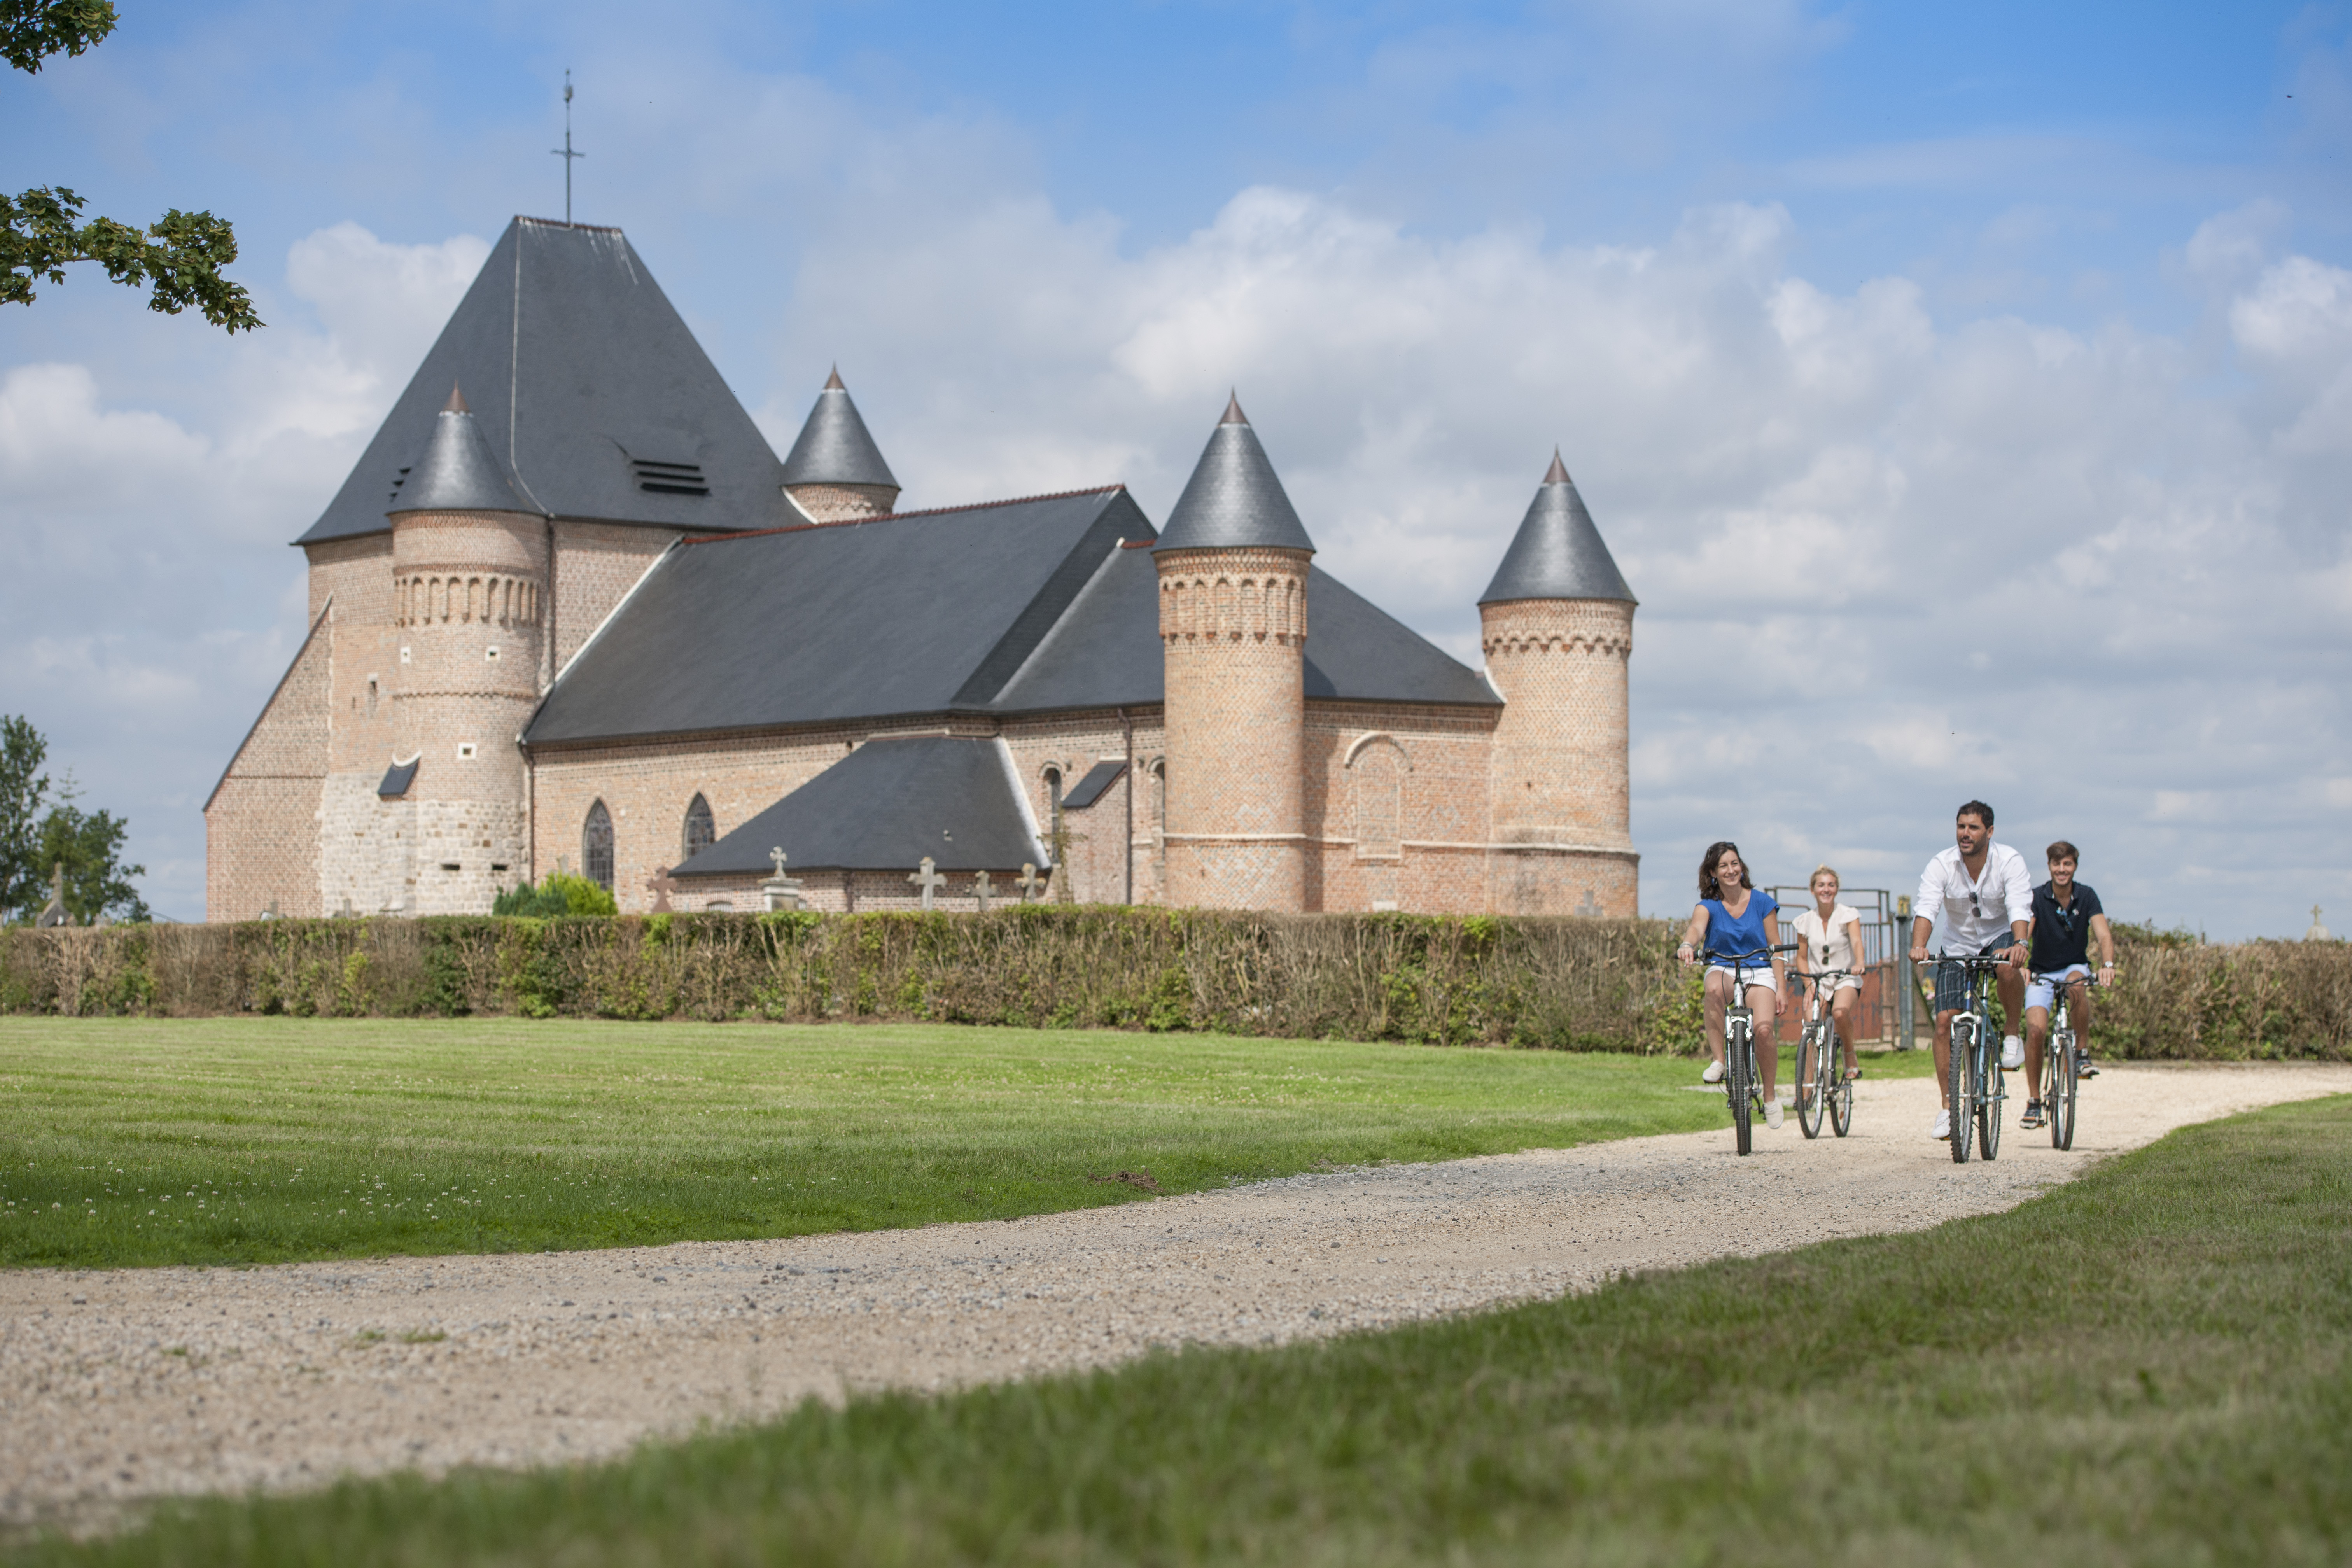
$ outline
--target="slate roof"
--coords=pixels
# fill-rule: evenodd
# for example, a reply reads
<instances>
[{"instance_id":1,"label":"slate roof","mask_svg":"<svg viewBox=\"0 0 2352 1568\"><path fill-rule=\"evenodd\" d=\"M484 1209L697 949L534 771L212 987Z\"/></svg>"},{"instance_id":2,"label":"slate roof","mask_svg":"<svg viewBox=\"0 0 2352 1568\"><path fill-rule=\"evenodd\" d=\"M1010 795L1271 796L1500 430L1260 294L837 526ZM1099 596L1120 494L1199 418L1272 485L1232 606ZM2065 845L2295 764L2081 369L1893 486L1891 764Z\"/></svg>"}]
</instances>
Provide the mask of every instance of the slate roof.
<instances>
[{"instance_id":1,"label":"slate roof","mask_svg":"<svg viewBox=\"0 0 2352 1568\"><path fill-rule=\"evenodd\" d=\"M432 433L406 474L396 485L391 511L456 510L537 511L517 491L465 403L460 389L453 386L448 404L436 418Z\"/></svg>"},{"instance_id":2,"label":"slate roof","mask_svg":"<svg viewBox=\"0 0 2352 1568\"><path fill-rule=\"evenodd\" d=\"M1050 861L1023 805L1008 752L999 740L961 737L918 737L871 741L691 858L673 876L772 874L771 847L782 847L790 858L785 871L839 869L906 871L928 855L945 871L1005 870ZM942 889L942 898L969 894L965 888Z\"/></svg>"},{"instance_id":3,"label":"slate roof","mask_svg":"<svg viewBox=\"0 0 2352 1568\"><path fill-rule=\"evenodd\" d=\"M1158 704L1164 697L1151 525L1122 487L1103 489L689 542L661 558L609 622L564 670L524 732L530 745L700 733L955 712L1000 714ZM1500 701L1479 676L1318 568L1309 570L1307 697L1494 707Z\"/></svg>"},{"instance_id":4,"label":"slate roof","mask_svg":"<svg viewBox=\"0 0 2352 1568\"><path fill-rule=\"evenodd\" d=\"M1158 549L1265 546L1313 552L1314 546L1240 405L1234 395L1159 537Z\"/></svg>"},{"instance_id":5,"label":"slate roof","mask_svg":"<svg viewBox=\"0 0 2352 1568\"><path fill-rule=\"evenodd\" d=\"M1592 599L1638 603L1617 567L1556 449L1550 468L1480 604L1532 599Z\"/></svg>"},{"instance_id":6,"label":"slate roof","mask_svg":"<svg viewBox=\"0 0 2352 1568\"><path fill-rule=\"evenodd\" d=\"M558 516L699 531L740 531L797 521L782 492L782 466L620 230L519 217L512 222L337 495L299 544L383 531L403 469L426 444L451 385L465 386L489 449L535 510Z\"/></svg>"},{"instance_id":7,"label":"slate roof","mask_svg":"<svg viewBox=\"0 0 2352 1568\"><path fill-rule=\"evenodd\" d=\"M899 488L835 367L783 464L783 484L860 484Z\"/></svg>"}]
</instances>

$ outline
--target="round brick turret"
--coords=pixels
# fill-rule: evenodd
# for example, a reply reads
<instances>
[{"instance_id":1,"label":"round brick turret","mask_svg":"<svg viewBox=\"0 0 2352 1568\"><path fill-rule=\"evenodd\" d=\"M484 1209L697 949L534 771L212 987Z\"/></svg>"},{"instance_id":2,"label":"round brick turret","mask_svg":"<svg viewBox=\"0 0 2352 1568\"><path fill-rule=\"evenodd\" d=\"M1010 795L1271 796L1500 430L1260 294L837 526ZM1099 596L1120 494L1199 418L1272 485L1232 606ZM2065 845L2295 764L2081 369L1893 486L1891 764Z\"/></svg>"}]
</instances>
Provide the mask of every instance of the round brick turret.
<instances>
[{"instance_id":1,"label":"round brick turret","mask_svg":"<svg viewBox=\"0 0 2352 1568\"><path fill-rule=\"evenodd\" d=\"M1629 806L1628 668L1636 602L1610 554L1558 454L1479 608L1486 673L1506 703L1492 741L1489 783L1495 842L1551 852L1519 868L1509 889L1498 888L1497 903L1522 912L1636 912Z\"/></svg>"},{"instance_id":2,"label":"round brick turret","mask_svg":"<svg viewBox=\"0 0 2352 1568\"><path fill-rule=\"evenodd\" d=\"M1230 404L1155 547L1165 685L1165 898L1173 904L1298 910L1306 902L1304 668L1308 573L1314 548L1235 398Z\"/></svg>"},{"instance_id":3,"label":"round brick turret","mask_svg":"<svg viewBox=\"0 0 2352 1568\"><path fill-rule=\"evenodd\" d=\"M795 506L814 522L851 521L891 513L901 490L835 367L783 465L783 489Z\"/></svg>"},{"instance_id":4,"label":"round brick turret","mask_svg":"<svg viewBox=\"0 0 2352 1568\"><path fill-rule=\"evenodd\" d=\"M517 491L455 392L392 511L394 629L401 660L394 705L396 761L419 763L404 798L416 815L410 853L411 913L485 912L496 892L527 876L528 790L524 762L516 742L538 699L548 579L546 524Z\"/></svg>"}]
</instances>

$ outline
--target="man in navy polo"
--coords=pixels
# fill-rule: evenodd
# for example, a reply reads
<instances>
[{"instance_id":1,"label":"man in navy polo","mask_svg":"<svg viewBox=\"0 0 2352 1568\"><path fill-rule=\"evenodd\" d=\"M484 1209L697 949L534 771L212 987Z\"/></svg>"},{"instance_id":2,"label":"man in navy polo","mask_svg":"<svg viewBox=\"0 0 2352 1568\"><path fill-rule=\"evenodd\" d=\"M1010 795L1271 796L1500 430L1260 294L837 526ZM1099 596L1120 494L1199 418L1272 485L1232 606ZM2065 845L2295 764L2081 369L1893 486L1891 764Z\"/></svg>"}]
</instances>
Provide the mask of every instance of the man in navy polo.
<instances>
[{"instance_id":1,"label":"man in navy polo","mask_svg":"<svg viewBox=\"0 0 2352 1568\"><path fill-rule=\"evenodd\" d=\"M2032 890L2033 920L2031 961L2032 978L2026 991L2026 1072L2032 1098L2020 1125L2030 1129L2042 1125L2042 1068L2056 988L2069 986L2070 1016L2075 1032L2079 1075L2085 1078L2097 1075L2086 1054L2090 1022L2088 943L2095 937L2101 951L2100 985L2114 984L2114 942L2111 929L2095 891L2075 880L2080 851L2070 842L2062 839L2050 845L2045 855L2051 879Z\"/></svg>"}]
</instances>

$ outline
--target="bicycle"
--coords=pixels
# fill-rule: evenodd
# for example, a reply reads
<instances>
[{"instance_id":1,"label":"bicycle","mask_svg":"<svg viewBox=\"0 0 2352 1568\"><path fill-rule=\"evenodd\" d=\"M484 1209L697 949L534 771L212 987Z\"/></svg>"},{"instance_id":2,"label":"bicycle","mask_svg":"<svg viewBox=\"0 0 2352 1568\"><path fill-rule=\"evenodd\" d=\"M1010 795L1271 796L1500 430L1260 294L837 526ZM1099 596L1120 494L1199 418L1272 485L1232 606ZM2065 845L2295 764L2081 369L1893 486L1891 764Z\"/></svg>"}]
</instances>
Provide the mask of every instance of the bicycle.
<instances>
[{"instance_id":1,"label":"bicycle","mask_svg":"<svg viewBox=\"0 0 2352 1568\"><path fill-rule=\"evenodd\" d=\"M2005 1094L1998 1031L1992 1028L1983 994L1986 979L2002 966L2004 959L1982 955L1936 957L1936 965L1958 965L1966 972L1968 1005L1952 1018L1948 1056L1951 1106L1951 1148L1954 1163L1969 1163L1971 1121L1985 1160L1997 1158Z\"/></svg>"},{"instance_id":2,"label":"bicycle","mask_svg":"<svg viewBox=\"0 0 2352 1568\"><path fill-rule=\"evenodd\" d=\"M1832 1005L1837 983L1853 973L1841 969L1811 973L1790 970L1790 979L1811 984L1809 1013L1802 1028L1797 1078L1799 1122L1807 1140L1818 1138L1825 1109L1835 1136L1847 1137L1851 1123L1853 1087L1840 1069L1843 1053Z\"/></svg>"},{"instance_id":3,"label":"bicycle","mask_svg":"<svg viewBox=\"0 0 2352 1568\"><path fill-rule=\"evenodd\" d=\"M1762 1109L1752 1012L1744 1000L1748 983L1742 976L1755 967L1769 976L1769 953L1794 952L1797 944L1790 943L1740 954L1706 953L1700 961L1706 964L1728 963L1733 976L1733 994L1725 1011L1725 1081L1727 1097L1735 1127L1737 1152L1743 1157L1751 1152L1753 1115ZM1761 964L1750 964L1750 960L1762 960Z\"/></svg>"},{"instance_id":4,"label":"bicycle","mask_svg":"<svg viewBox=\"0 0 2352 1568\"><path fill-rule=\"evenodd\" d=\"M2058 984L2053 1005L2051 1025L2042 1053L2047 1077L2042 1096L2054 1149L2070 1151L2075 1131L2081 1060L2071 1019L2070 996L2075 984L2095 989L2099 984L2095 974L2087 973Z\"/></svg>"}]
</instances>

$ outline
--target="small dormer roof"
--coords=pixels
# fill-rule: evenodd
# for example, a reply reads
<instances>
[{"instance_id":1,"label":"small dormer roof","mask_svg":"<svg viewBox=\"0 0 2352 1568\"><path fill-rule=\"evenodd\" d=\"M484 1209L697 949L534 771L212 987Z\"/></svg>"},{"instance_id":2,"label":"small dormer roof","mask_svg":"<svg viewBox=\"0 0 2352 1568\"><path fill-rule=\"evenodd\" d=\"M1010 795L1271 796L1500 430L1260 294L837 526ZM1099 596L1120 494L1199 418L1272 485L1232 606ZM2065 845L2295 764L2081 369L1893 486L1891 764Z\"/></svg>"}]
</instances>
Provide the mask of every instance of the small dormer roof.
<instances>
[{"instance_id":1,"label":"small dormer roof","mask_svg":"<svg viewBox=\"0 0 2352 1568\"><path fill-rule=\"evenodd\" d=\"M835 367L784 463L782 481L785 487L815 484L885 486L896 489L899 488Z\"/></svg>"},{"instance_id":2,"label":"small dormer roof","mask_svg":"<svg viewBox=\"0 0 2352 1568\"><path fill-rule=\"evenodd\" d=\"M1611 555L1556 448L1550 467L1480 604L1521 600L1560 599L1612 600L1638 603Z\"/></svg>"},{"instance_id":3,"label":"small dormer roof","mask_svg":"<svg viewBox=\"0 0 2352 1568\"><path fill-rule=\"evenodd\" d=\"M1315 548L1234 394L1154 546L1156 551L1205 548L1273 547L1313 552Z\"/></svg>"},{"instance_id":4,"label":"small dormer roof","mask_svg":"<svg viewBox=\"0 0 2352 1568\"><path fill-rule=\"evenodd\" d=\"M437 416L432 433L396 490L388 515L431 510L490 510L537 513L540 510L527 502L514 486L464 401L461 389L453 384L449 402Z\"/></svg>"}]
</instances>

